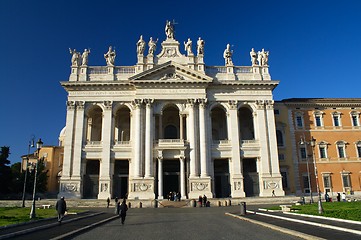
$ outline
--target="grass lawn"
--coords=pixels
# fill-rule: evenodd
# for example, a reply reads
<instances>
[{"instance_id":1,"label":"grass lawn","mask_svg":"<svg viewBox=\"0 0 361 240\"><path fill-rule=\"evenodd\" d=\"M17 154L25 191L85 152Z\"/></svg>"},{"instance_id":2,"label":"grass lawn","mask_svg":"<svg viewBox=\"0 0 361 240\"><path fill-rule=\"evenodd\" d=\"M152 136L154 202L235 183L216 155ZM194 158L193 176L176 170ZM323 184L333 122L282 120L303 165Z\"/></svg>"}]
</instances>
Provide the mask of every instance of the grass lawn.
<instances>
[{"instance_id":1,"label":"grass lawn","mask_svg":"<svg viewBox=\"0 0 361 240\"><path fill-rule=\"evenodd\" d=\"M321 216L330 217L344 219L359 221L361 221L361 201L357 201L355 202L323 202L322 205L324 210L324 214ZM297 210L296 213L299 213L313 215L319 215L318 212L318 202L314 202L316 203L297 206L292 206L291 210Z\"/></svg>"},{"instance_id":2,"label":"grass lawn","mask_svg":"<svg viewBox=\"0 0 361 240\"><path fill-rule=\"evenodd\" d=\"M10 225L13 224L26 222L31 221L30 218L30 208L10 207L1 207L0 210L0 226ZM55 217L57 216L57 211L53 208L49 208L51 209L36 209L36 220ZM84 210L80 210L72 209L72 212L80 212Z\"/></svg>"}]
</instances>

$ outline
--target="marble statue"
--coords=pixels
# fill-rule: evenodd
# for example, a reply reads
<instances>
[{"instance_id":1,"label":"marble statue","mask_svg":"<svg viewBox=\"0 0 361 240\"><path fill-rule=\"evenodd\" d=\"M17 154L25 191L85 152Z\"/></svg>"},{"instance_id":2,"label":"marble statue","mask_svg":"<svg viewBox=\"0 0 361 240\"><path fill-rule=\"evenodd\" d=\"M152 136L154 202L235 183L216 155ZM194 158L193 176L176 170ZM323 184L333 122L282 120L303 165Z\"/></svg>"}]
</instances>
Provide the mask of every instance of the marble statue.
<instances>
[{"instance_id":1,"label":"marble statue","mask_svg":"<svg viewBox=\"0 0 361 240\"><path fill-rule=\"evenodd\" d=\"M167 20L166 23L165 29L165 33L167 37L167 39L174 39L174 26L171 22Z\"/></svg>"},{"instance_id":2,"label":"marble statue","mask_svg":"<svg viewBox=\"0 0 361 240\"><path fill-rule=\"evenodd\" d=\"M149 48L149 52L148 53L149 55L153 55L156 49L156 45L158 41L158 38L155 42L152 38L151 36L148 44Z\"/></svg>"},{"instance_id":3,"label":"marble statue","mask_svg":"<svg viewBox=\"0 0 361 240\"><path fill-rule=\"evenodd\" d=\"M188 56L193 54L192 51L192 42L190 38L189 37L187 42L184 42L185 50L186 51Z\"/></svg>"},{"instance_id":4,"label":"marble statue","mask_svg":"<svg viewBox=\"0 0 361 240\"><path fill-rule=\"evenodd\" d=\"M90 52L90 48L89 50L85 49L84 50L84 51L82 55L82 66L84 66L88 65L88 59Z\"/></svg>"},{"instance_id":5,"label":"marble statue","mask_svg":"<svg viewBox=\"0 0 361 240\"><path fill-rule=\"evenodd\" d=\"M73 49L73 50L69 48L69 51L72 56L71 60L72 66L76 66L75 67L79 66L80 62L80 53L75 50L77 49Z\"/></svg>"},{"instance_id":6,"label":"marble statue","mask_svg":"<svg viewBox=\"0 0 361 240\"><path fill-rule=\"evenodd\" d=\"M233 54L233 52L230 48L230 44L227 44L227 46L225 50L224 51L223 56L225 60L225 64L226 66L233 65L232 59L231 58Z\"/></svg>"},{"instance_id":7,"label":"marble statue","mask_svg":"<svg viewBox=\"0 0 361 240\"><path fill-rule=\"evenodd\" d=\"M144 42L143 38L141 34L140 38L137 43L137 53L138 55L142 55L144 54L145 46L145 40Z\"/></svg>"},{"instance_id":8,"label":"marble statue","mask_svg":"<svg viewBox=\"0 0 361 240\"><path fill-rule=\"evenodd\" d=\"M257 54L254 49L255 48L252 48L250 53L252 65L253 66L257 65Z\"/></svg>"},{"instance_id":9,"label":"marble statue","mask_svg":"<svg viewBox=\"0 0 361 240\"><path fill-rule=\"evenodd\" d=\"M261 66L262 66L262 55L260 51L257 52L257 57L258 65Z\"/></svg>"},{"instance_id":10,"label":"marble statue","mask_svg":"<svg viewBox=\"0 0 361 240\"><path fill-rule=\"evenodd\" d=\"M204 40L202 40L199 36L197 43L197 55L203 55L204 53Z\"/></svg>"},{"instance_id":11,"label":"marble statue","mask_svg":"<svg viewBox=\"0 0 361 240\"><path fill-rule=\"evenodd\" d=\"M106 59L107 66L114 66L115 59L116 55L115 50L112 50L112 46L109 46L108 52L105 54L104 55L105 61Z\"/></svg>"},{"instance_id":12,"label":"marble statue","mask_svg":"<svg viewBox=\"0 0 361 240\"><path fill-rule=\"evenodd\" d=\"M269 51L265 51L263 48L261 52L262 58L262 64L260 65L265 66L269 65L268 64L268 61Z\"/></svg>"}]
</instances>

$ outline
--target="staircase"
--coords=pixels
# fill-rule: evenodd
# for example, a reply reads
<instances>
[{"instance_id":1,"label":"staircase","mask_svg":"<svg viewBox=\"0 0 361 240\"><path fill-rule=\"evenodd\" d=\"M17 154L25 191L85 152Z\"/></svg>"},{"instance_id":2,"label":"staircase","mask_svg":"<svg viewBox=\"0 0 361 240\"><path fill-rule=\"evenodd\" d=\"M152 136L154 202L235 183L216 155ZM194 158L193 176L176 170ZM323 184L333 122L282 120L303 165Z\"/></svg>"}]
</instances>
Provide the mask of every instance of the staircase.
<instances>
[{"instance_id":1,"label":"staircase","mask_svg":"<svg viewBox=\"0 0 361 240\"><path fill-rule=\"evenodd\" d=\"M161 208L161 207L166 208L176 208L189 207L190 205L191 200L172 201L166 200L162 200L158 201L158 207Z\"/></svg>"}]
</instances>

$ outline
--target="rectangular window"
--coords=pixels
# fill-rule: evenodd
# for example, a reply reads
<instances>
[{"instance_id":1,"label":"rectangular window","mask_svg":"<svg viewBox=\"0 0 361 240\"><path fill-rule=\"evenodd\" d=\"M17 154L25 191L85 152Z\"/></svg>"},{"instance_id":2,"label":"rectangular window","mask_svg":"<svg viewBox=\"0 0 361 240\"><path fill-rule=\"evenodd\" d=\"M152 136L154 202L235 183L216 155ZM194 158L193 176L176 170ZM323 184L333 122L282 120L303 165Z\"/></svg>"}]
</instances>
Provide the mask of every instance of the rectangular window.
<instances>
[{"instance_id":1,"label":"rectangular window","mask_svg":"<svg viewBox=\"0 0 361 240\"><path fill-rule=\"evenodd\" d=\"M274 113L275 115L279 115L280 111L278 109L274 109Z\"/></svg>"},{"instance_id":2,"label":"rectangular window","mask_svg":"<svg viewBox=\"0 0 361 240\"><path fill-rule=\"evenodd\" d=\"M306 193L310 193L310 189L309 184L308 177L307 175L303 175L302 177L304 189L305 194Z\"/></svg>"},{"instance_id":3,"label":"rectangular window","mask_svg":"<svg viewBox=\"0 0 361 240\"><path fill-rule=\"evenodd\" d=\"M307 154L306 149L305 147L300 147L300 151L301 159L304 160L307 158Z\"/></svg>"},{"instance_id":4,"label":"rectangular window","mask_svg":"<svg viewBox=\"0 0 361 240\"><path fill-rule=\"evenodd\" d=\"M278 154L279 161L284 161L285 159L284 154L280 153L281 154Z\"/></svg>"},{"instance_id":5,"label":"rectangular window","mask_svg":"<svg viewBox=\"0 0 361 240\"><path fill-rule=\"evenodd\" d=\"M331 184L331 176L329 175L325 175L323 176L324 188L331 188L332 187Z\"/></svg>"},{"instance_id":6,"label":"rectangular window","mask_svg":"<svg viewBox=\"0 0 361 240\"><path fill-rule=\"evenodd\" d=\"M344 147L343 146L339 146L337 147L338 149L339 158L345 158L345 157Z\"/></svg>"},{"instance_id":7,"label":"rectangular window","mask_svg":"<svg viewBox=\"0 0 361 240\"><path fill-rule=\"evenodd\" d=\"M346 188L351 187L350 181L350 177L347 173L347 176L345 173L343 176L342 174L343 187Z\"/></svg>"},{"instance_id":8,"label":"rectangular window","mask_svg":"<svg viewBox=\"0 0 361 240\"><path fill-rule=\"evenodd\" d=\"M326 149L325 147L321 146L320 147L320 158L327 158Z\"/></svg>"},{"instance_id":9,"label":"rectangular window","mask_svg":"<svg viewBox=\"0 0 361 240\"><path fill-rule=\"evenodd\" d=\"M358 126L359 125L358 122L358 117L356 116L352 116L352 122L353 126Z\"/></svg>"},{"instance_id":10,"label":"rectangular window","mask_svg":"<svg viewBox=\"0 0 361 240\"><path fill-rule=\"evenodd\" d=\"M338 127L339 125L340 127L339 117L337 116L333 116L334 124L334 126Z\"/></svg>"},{"instance_id":11,"label":"rectangular window","mask_svg":"<svg viewBox=\"0 0 361 240\"><path fill-rule=\"evenodd\" d=\"M297 116L296 118L296 122L297 126L298 127L302 128L303 126L302 117L301 116Z\"/></svg>"},{"instance_id":12,"label":"rectangular window","mask_svg":"<svg viewBox=\"0 0 361 240\"><path fill-rule=\"evenodd\" d=\"M319 116L317 116L315 117L316 121L316 126L319 126L317 127L322 126L321 119L321 117Z\"/></svg>"},{"instance_id":13,"label":"rectangular window","mask_svg":"<svg viewBox=\"0 0 361 240\"><path fill-rule=\"evenodd\" d=\"M357 149L358 157L361 158L361 146L357 146Z\"/></svg>"}]
</instances>

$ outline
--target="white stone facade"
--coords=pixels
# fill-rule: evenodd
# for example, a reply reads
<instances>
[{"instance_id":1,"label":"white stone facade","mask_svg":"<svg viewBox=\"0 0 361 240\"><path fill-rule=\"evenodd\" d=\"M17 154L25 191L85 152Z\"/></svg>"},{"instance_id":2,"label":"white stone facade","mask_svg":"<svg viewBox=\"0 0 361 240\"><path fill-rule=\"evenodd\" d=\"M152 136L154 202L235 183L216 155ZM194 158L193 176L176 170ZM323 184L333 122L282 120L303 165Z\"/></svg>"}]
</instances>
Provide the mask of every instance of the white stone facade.
<instances>
[{"instance_id":1,"label":"white stone facade","mask_svg":"<svg viewBox=\"0 0 361 240\"><path fill-rule=\"evenodd\" d=\"M68 93L66 127L64 142L64 160L59 195L69 198L95 198L102 199L126 196L130 199L164 199L170 191L180 192L182 199L193 198L205 195L209 198L259 196L284 195L278 161L272 91L278 85L278 81L271 80L267 64L258 64L252 58L252 66L240 67L234 66L230 58L232 54L225 55L226 66L206 66L204 62L204 42L198 38L196 55L192 52L190 38L185 45L186 54L180 53L180 43L175 39L173 30L166 29L166 39L161 44L160 54L155 55L152 49L145 57L144 52L144 40L139 39L137 51L138 59L136 66L114 66L115 52L108 51L107 56L114 56L110 64L107 58L107 66L86 66L87 60L77 61L73 51L72 67L69 81L60 82Z\"/></svg>"}]
</instances>

